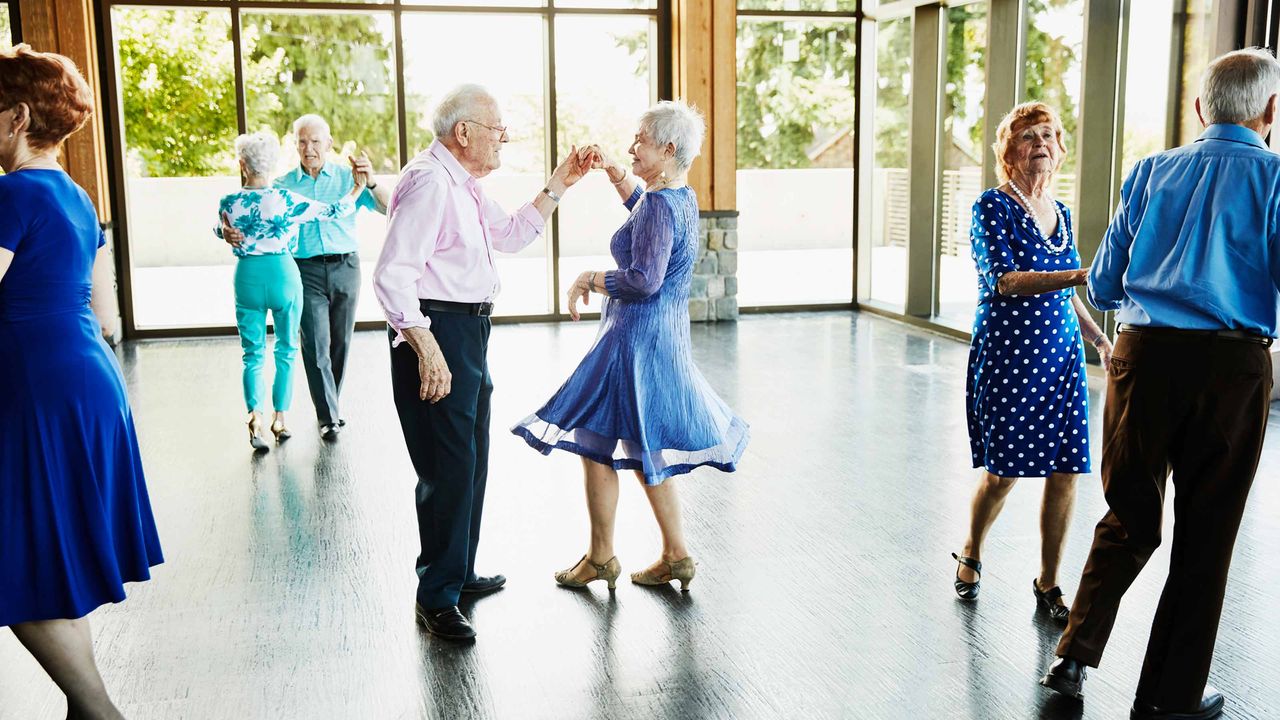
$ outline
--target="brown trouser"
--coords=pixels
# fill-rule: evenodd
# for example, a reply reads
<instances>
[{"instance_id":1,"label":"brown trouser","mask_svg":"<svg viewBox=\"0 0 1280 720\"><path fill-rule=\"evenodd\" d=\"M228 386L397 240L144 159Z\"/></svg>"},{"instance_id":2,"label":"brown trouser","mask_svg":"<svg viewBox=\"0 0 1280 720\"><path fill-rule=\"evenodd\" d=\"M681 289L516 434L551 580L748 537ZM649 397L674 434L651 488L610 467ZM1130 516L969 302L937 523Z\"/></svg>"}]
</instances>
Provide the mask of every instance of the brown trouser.
<instances>
[{"instance_id":1,"label":"brown trouser","mask_svg":"<svg viewBox=\"0 0 1280 720\"><path fill-rule=\"evenodd\" d=\"M1136 694L1142 701L1169 708L1194 707L1199 703L1209 672L1235 538L1261 452L1268 416L1272 381L1270 352L1262 342L1179 330L1120 332L1110 367L1103 431L1102 483L1110 511L1100 521L1057 654L1097 667L1114 624L1121 598L1161 542L1162 506L1170 470L1176 491L1174 505L1175 527L1169 572L1155 617Z\"/></svg>"}]
</instances>

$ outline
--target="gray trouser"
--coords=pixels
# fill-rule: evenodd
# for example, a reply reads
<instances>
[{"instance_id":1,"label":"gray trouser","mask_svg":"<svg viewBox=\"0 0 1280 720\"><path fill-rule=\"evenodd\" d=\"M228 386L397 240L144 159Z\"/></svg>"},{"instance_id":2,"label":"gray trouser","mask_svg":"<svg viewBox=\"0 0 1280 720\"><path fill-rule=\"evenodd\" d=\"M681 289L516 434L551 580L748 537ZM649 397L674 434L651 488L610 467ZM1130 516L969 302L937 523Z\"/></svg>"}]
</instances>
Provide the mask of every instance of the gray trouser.
<instances>
[{"instance_id":1,"label":"gray trouser","mask_svg":"<svg viewBox=\"0 0 1280 720\"><path fill-rule=\"evenodd\" d=\"M358 255L353 252L345 255L330 255L296 259L302 278L304 306L300 325L302 356L311 397L321 425L336 423L340 420L338 400L354 325L361 280Z\"/></svg>"}]
</instances>

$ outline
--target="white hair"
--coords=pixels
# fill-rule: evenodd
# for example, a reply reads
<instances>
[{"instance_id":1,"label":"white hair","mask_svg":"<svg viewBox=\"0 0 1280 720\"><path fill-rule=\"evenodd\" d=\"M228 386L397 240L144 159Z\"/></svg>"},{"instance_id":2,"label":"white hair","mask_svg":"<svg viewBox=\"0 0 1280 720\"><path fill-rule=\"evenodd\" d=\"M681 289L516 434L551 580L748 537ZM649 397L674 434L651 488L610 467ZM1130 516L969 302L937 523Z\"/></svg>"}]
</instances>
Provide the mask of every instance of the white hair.
<instances>
[{"instance_id":1,"label":"white hair","mask_svg":"<svg viewBox=\"0 0 1280 720\"><path fill-rule=\"evenodd\" d=\"M295 138L302 129L310 127L322 130L323 134L327 137L331 138L331 133L330 128L325 119L316 114L305 114L295 120L292 127Z\"/></svg>"},{"instance_id":2,"label":"white hair","mask_svg":"<svg viewBox=\"0 0 1280 720\"><path fill-rule=\"evenodd\" d=\"M1202 79L1200 95L1201 110L1207 124L1225 123L1242 124L1256 119L1264 114L1270 97L1280 92L1280 63L1268 50L1254 47L1227 53L1213 60L1206 69Z\"/></svg>"},{"instance_id":3,"label":"white hair","mask_svg":"<svg viewBox=\"0 0 1280 720\"><path fill-rule=\"evenodd\" d=\"M432 129L437 139L448 139L452 137L455 126L462 121L475 121L484 104L496 104L495 98L483 86L476 84L463 84L450 91L442 100L436 108L432 120Z\"/></svg>"},{"instance_id":4,"label":"white hair","mask_svg":"<svg viewBox=\"0 0 1280 720\"><path fill-rule=\"evenodd\" d=\"M640 131L647 133L652 141L658 146L673 145L675 150L675 162L679 171L687 170L700 152L705 131L705 125L703 117L697 109L680 100L673 101L661 101L644 113L640 121Z\"/></svg>"},{"instance_id":5,"label":"white hair","mask_svg":"<svg viewBox=\"0 0 1280 720\"><path fill-rule=\"evenodd\" d=\"M279 141L273 133L265 130L250 134L240 135L235 142L235 150L239 159L243 160L249 173L257 175L268 175L275 169L280 153Z\"/></svg>"}]
</instances>

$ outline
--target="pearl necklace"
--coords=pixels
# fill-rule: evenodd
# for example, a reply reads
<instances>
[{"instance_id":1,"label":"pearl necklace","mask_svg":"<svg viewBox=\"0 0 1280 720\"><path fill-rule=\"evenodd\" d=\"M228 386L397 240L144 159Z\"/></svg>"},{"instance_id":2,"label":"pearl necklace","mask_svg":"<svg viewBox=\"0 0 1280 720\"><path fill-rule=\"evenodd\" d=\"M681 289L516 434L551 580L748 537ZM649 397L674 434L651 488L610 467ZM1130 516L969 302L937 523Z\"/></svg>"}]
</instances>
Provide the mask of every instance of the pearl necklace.
<instances>
[{"instance_id":1,"label":"pearl necklace","mask_svg":"<svg viewBox=\"0 0 1280 720\"><path fill-rule=\"evenodd\" d=\"M1010 180L1009 184L1026 209L1032 220L1046 248L1053 254L1061 254L1070 246L1071 240L1062 211L1056 202L1051 201L1058 221L1059 235L1062 240L1061 244L1055 244L1050 240L1030 202L1014 181Z\"/></svg>"}]
</instances>

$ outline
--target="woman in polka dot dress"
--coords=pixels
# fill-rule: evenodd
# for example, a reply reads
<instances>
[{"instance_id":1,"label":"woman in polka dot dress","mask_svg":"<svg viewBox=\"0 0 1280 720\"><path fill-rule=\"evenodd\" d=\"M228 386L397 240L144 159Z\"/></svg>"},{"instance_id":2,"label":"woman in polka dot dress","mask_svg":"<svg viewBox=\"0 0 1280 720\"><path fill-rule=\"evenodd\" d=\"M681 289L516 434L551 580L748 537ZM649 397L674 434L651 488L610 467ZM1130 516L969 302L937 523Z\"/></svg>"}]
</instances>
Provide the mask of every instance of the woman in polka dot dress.
<instances>
[{"instance_id":1,"label":"woman in polka dot dress","mask_svg":"<svg viewBox=\"0 0 1280 720\"><path fill-rule=\"evenodd\" d=\"M1071 288L1085 284L1087 275L1076 248L1069 210L1047 194L1064 157L1063 128L1054 110L1041 103L1026 103L1013 109L1000 123L994 148L1003 185L983 193L973 207L971 238L980 291L970 354L966 401L973 467L985 469L973 500L969 534L957 570L955 589L963 600L978 597L982 544L1016 480L1027 476L1046 479L1040 524L1042 535L1040 575L1032 581L1037 604L1058 622L1065 622L1068 612L1055 579L1074 504L1076 476L1091 471L1084 338L1095 344L1106 359L1112 346Z\"/></svg>"}]
</instances>

